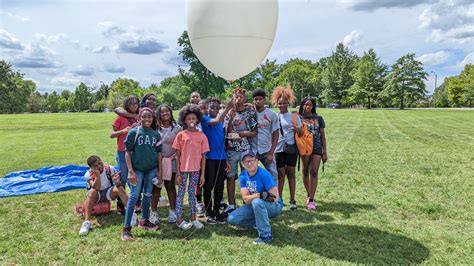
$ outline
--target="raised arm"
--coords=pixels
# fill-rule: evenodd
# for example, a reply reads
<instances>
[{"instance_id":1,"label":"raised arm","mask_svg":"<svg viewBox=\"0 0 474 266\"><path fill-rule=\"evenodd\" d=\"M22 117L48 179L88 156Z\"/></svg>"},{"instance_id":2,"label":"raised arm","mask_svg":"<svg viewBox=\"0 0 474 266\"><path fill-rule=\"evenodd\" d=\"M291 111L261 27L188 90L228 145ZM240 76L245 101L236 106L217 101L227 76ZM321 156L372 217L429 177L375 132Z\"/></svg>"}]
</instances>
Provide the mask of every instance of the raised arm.
<instances>
[{"instance_id":1,"label":"raised arm","mask_svg":"<svg viewBox=\"0 0 474 266\"><path fill-rule=\"evenodd\" d=\"M114 109L114 111L117 115L128 118L135 119L135 120L138 119L138 114L133 114L128 112L122 107L118 107Z\"/></svg>"}]
</instances>

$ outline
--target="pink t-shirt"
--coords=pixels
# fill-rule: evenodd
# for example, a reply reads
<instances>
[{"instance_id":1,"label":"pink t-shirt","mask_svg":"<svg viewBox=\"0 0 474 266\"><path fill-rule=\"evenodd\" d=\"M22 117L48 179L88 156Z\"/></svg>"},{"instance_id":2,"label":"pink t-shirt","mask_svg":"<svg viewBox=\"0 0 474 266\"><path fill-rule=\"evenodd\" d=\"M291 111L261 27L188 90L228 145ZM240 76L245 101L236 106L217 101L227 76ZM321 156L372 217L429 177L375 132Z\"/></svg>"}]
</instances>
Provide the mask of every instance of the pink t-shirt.
<instances>
[{"instance_id":1,"label":"pink t-shirt","mask_svg":"<svg viewBox=\"0 0 474 266\"><path fill-rule=\"evenodd\" d=\"M201 132L191 132L187 130L179 132L174 140L172 147L177 150L180 150L180 171L185 172L194 172L200 170L200 165L203 154L209 151L208 138Z\"/></svg>"},{"instance_id":2,"label":"pink t-shirt","mask_svg":"<svg viewBox=\"0 0 474 266\"><path fill-rule=\"evenodd\" d=\"M130 119L120 116L116 116L118 117L113 121L112 126L116 127L119 130L121 130L127 127L132 125L133 121L134 120ZM123 134L117 137L117 151L125 151L125 146L124 141L127 135L128 134Z\"/></svg>"}]
</instances>

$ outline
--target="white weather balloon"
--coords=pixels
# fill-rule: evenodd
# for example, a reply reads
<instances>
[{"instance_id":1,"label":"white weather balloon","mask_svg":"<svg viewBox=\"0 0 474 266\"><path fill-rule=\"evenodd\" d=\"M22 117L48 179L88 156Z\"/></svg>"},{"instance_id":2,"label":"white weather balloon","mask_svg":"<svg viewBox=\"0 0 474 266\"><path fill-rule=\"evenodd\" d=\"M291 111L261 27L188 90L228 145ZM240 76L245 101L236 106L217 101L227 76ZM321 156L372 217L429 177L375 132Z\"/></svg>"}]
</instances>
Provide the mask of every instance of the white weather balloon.
<instances>
[{"instance_id":1,"label":"white weather balloon","mask_svg":"<svg viewBox=\"0 0 474 266\"><path fill-rule=\"evenodd\" d=\"M278 20L278 0L187 0L187 24L190 41L194 52L202 64L211 71L227 80L234 80L244 76L254 70L261 63L268 53L272 45L275 36Z\"/></svg>"}]
</instances>

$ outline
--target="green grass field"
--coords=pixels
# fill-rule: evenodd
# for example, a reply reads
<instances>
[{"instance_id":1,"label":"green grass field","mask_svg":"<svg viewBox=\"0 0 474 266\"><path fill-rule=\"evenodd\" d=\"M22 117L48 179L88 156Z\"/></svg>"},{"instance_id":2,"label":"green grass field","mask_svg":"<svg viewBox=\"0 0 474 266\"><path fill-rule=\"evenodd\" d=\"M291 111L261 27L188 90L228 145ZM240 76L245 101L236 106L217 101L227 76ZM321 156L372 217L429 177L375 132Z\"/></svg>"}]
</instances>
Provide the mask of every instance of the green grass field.
<instances>
[{"instance_id":1,"label":"green grass field","mask_svg":"<svg viewBox=\"0 0 474 266\"><path fill-rule=\"evenodd\" d=\"M474 260L474 111L450 110L321 110L327 125L328 152L329 160L321 174L317 197L318 207L316 214L304 210L305 194L301 179L298 174L297 193L298 211L284 210L283 214L272 222L274 239L271 245L254 247L251 242L256 236L255 230L243 230L231 226L207 225L204 230L183 232L165 223L166 210L161 208L162 228L159 232L147 233L138 228L134 230L135 242L121 242L120 237L122 218L115 213L94 219L94 228L87 237L79 237L78 233L82 220L74 215L73 206L84 199L84 190L0 199L0 264L102 263L231 264L306 264L329 263L409 264L416 263L445 264L471 264ZM0 115L1 150L0 176L13 171L38 168L49 165L84 164L88 155L99 154L106 162L115 163L115 140L109 138L110 124L114 117L111 113L91 114L68 114ZM288 200L287 186L283 196L286 204Z\"/></svg>"}]
</instances>

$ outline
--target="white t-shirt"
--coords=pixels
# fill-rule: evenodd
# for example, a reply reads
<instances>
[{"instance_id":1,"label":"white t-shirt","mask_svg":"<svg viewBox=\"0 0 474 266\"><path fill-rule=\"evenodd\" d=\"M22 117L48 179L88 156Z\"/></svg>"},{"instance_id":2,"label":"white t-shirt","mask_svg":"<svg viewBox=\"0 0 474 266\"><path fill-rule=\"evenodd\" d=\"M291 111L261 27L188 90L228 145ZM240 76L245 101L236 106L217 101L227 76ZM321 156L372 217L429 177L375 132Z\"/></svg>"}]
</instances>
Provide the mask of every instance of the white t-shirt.
<instances>
[{"instance_id":1,"label":"white t-shirt","mask_svg":"<svg viewBox=\"0 0 474 266\"><path fill-rule=\"evenodd\" d=\"M106 172L105 165L104 168L101 174L100 175L101 186L100 189L101 190L108 188L113 185L109 180L107 177ZM87 180L91 179L90 172L91 171L87 170L84 176ZM110 166L110 171L112 177L116 172L115 168L112 166Z\"/></svg>"}]
</instances>

